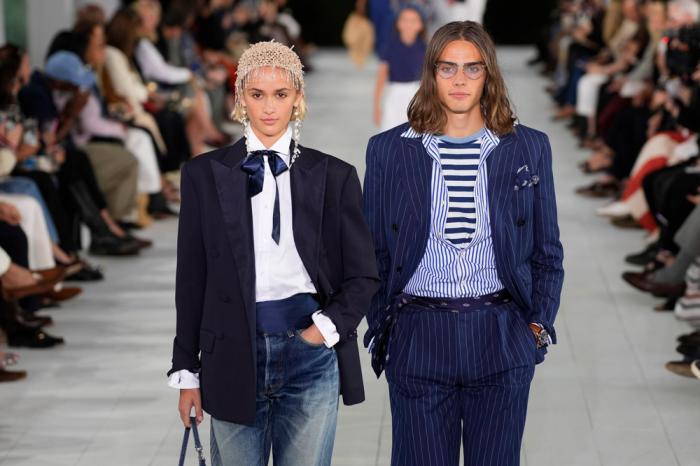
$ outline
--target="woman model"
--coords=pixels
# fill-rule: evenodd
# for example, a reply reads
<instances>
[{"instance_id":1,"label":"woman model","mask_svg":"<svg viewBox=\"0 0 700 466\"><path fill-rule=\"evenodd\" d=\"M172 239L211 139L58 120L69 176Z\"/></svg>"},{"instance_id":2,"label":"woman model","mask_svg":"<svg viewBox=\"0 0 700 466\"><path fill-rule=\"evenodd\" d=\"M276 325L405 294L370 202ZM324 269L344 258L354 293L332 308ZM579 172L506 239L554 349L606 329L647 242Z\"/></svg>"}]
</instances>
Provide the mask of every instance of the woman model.
<instances>
[{"instance_id":1,"label":"woman model","mask_svg":"<svg viewBox=\"0 0 700 466\"><path fill-rule=\"evenodd\" d=\"M179 411L186 426L193 406L199 423L204 409L212 415L211 452L213 465L267 465L271 450L275 466L330 466L339 395L347 405L364 401L356 329L379 285L370 233L363 216L360 184L355 168L339 159L299 145L300 125L306 111L302 65L296 53L278 42L260 42L247 49L239 60L234 116L245 125L245 137L232 146L200 156L183 165L176 287L177 327L169 385L181 389Z\"/></svg>"}]
</instances>

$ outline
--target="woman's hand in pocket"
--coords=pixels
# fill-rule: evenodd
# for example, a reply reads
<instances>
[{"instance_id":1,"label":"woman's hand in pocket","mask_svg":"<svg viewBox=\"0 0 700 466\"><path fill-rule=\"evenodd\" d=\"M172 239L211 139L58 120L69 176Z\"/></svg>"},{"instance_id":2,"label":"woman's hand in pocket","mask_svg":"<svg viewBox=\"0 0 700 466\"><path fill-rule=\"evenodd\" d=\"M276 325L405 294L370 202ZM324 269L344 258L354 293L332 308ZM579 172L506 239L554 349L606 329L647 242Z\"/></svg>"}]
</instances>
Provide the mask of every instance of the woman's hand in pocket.
<instances>
[{"instance_id":1,"label":"woman's hand in pocket","mask_svg":"<svg viewBox=\"0 0 700 466\"><path fill-rule=\"evenodd\" d=\"M312 344L319 345L324 343L324 338L317 326L314 324L304 330L300 335L303 339Z\"/></svg>"}]
</instances>

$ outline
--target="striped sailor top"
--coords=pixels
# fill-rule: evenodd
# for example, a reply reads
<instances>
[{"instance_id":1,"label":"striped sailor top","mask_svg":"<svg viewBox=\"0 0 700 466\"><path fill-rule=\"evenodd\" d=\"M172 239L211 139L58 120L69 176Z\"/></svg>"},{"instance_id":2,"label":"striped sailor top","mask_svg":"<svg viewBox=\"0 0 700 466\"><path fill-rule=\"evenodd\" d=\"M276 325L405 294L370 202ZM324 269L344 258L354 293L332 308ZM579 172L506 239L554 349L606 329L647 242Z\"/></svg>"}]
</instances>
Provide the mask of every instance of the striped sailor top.
<instances>
[{"instance_id":1,"label":"striped sailor top","mask_svg":"<svg viewBox=\"0 0 700 466\"><path fill-rule=\"evenodd\" d=\"M438 137L438 149L442 171L448 194L448 207L444 234L444 238L454 244L462 247L471 241L476 230L476 213L475 190L481 154L481 140L484 130L473 135L458 139L442 136Z\"/></svg>"}]
</instances>

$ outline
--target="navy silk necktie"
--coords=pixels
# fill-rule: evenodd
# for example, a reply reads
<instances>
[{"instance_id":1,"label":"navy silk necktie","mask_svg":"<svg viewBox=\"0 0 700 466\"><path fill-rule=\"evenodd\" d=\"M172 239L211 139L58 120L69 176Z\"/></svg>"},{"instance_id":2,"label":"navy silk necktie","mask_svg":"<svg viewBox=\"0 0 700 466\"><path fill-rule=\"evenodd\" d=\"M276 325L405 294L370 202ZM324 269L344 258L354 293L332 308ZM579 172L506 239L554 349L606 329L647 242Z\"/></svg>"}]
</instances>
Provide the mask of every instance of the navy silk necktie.
<instances>
[{"instance_id":1,"label":"navy silk necktie","mask_svg":"<svg viewBox=\"0 0 700 466\"><path fill-rule=\"evenodd\" d=\"M264 156L268 156L268 163L272 173L275 178L275 198L273 214L273 220L272 237L276 244L279 244L280 236L280 217L279 194L276 177L288 169L288 167L276 151L269 150L257 150L248 154L241 167L243 171L248 174L249 182L248 195L252 197L260 193L263 189L265 169L264 168Z\"/></svg>"}]
</instances>

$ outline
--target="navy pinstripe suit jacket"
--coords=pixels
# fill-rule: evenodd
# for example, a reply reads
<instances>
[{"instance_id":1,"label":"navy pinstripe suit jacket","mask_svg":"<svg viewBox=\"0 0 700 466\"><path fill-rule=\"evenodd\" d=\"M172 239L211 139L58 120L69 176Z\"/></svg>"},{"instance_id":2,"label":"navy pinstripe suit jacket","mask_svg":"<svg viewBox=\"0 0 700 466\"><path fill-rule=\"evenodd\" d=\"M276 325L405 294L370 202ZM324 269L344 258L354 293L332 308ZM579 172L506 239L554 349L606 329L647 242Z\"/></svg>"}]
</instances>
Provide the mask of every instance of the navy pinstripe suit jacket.
<instances>
[{"instance_id":1,"label":"navy pinstripe suit jacket","mask_svg":"<svg viewBox=\"0 0 700 466\"><path fill-rule=\"evenodd\" d=\"M499 143L487 160L488 198L494 249L499 277L520 307L527 322L541 322L557 342L553 324L558 310L564 274L562 265L563 251L560 241L553 179L551 146L545 133L518 124L512 133L501 137ZM429 236L431 212L431 177L433 161L427 153L420 138L400 137L409 128L407 123L370 138L366 159L367 165L364 184L364 212L370 226L382 285L373 299L367 318L371 329L386 313L394 295L401 293L422 259ZM539 177L539 181L530 187L515 189L522 177L517 171L526 165L531 175ZM364 337L366 346L373 335L368 334Z\"/></svg>"}]
</instances>

